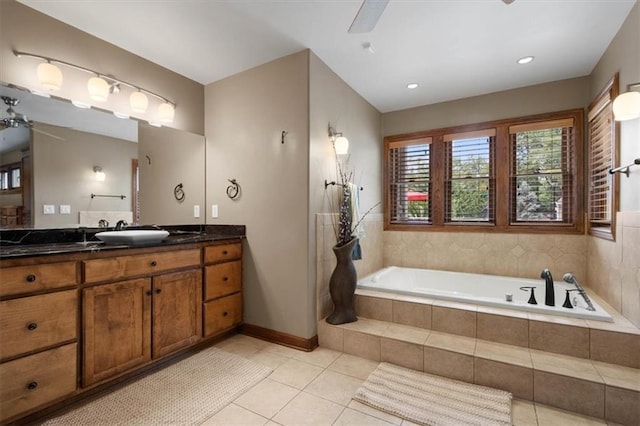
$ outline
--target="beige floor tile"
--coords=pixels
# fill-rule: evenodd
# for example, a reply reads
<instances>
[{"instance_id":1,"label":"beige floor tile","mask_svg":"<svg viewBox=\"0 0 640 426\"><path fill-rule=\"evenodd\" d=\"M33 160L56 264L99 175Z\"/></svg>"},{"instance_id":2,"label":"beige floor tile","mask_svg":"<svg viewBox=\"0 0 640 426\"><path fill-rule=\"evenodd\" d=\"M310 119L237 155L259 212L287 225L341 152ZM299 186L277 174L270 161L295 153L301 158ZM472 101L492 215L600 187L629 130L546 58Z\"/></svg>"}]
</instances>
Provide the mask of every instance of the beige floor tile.
<instances>
[{"instance_id":1,"label":"beige floor tile","mask_svg":"<svg viewBox=\"0 0 640 426\"><path fill-rule=\"evenodd\" d=\"M312 382L303 391L312 394L339 404L343 406L347 406L351 400L352 397L365 380L330 370L325 370Z\"/></svg>"},{"instance_id":2,"label":"beige floor tile","mask_svg":"<svg viewBox=\"0 0 640 426\"><path fill-rule=\"evenodd\" d=\"M533 400L533 369L480 358L475 358L474 363L474 383L481 385L504 390L510 392L517 398L529 400Z\"/></svg>"},{"instance_id":3,"label":"beige floor tile","mask_svg":"<svg viewBox=\"0 0 640 426\"><path fill-rule=\"evenodd\" d=\"M338 418L334 424L335 425L353 426L358 425L372 425L387 426L393 424L377 418L355 410L348 408L346 408Z\"/></svg>"},{"instance_id":4,"label":"beige floor tile","mask_svg":"<svg viewBox=\"0 0 640 426\"><path fill-rule=\"evenodd\" d=\"M263 349L249 356L247 358L262 365L264 365L274 370L276 369L290 359L289 358L267 350L268 349Z\"/></svg>"},{"instance_id":5,"label":"beige floor tile","mask_svg":"<svg viewBox=\"0 0 640 426\"><path fill-rule=\"evenodd\" d=\"M343 351L343 343L344 329L340 327L327 324L325 320L320 320L318 323L318 340L320 346L328 349L335 350L341 352Z\"/></svg>"},{"instance_id":6,"label":"beige floor tile","mask_svg":"<svg viewBox=\"0 0 640 426\"><path fill-rule=\"evenodd\" d=\"M357 331L363 333L378 335L382 335L385 331L389 324L388 322L380 321L374 319L362 318L358 317L358 321L350 323L343 324L338 326L346 330Z\"/></svg>"},{"instance_id":7,"label":"beige floor tile","mask_svg":"<svg viewBox=\"0 0 640 426\"><path fill-rule=\"evenodd\" d=\"M517 365L522 367L533 368L530 352L528 348L519 347L492 342L478 340L476 344L475 356L491 360Z\"/></svg>"},{"instance_id":8,"label":"beige floor tile","mask_svg":"<svg viewBox=\"0 0 640 426\"><path fill-rule=\"evenodd\" d=\"M382 335L384 337L416 344L423 345L431 332L421 328L397 324L390 324L386 330Z\"/></svg>"},{"instance_id":9,"label":"beige floor tile","mask_svg":"<svg viewBox=\"0 0 640 426\"><path fill-rule=\"evenodd\" d=\"M288 385L301 390L314 380L323 370L322 368L296 359L289 359L279 367L273 371L269 378L272 380Z\"/></svg>"},{"instance_id":10,"label":"beige floor tile","mask_svg":"<svg viewBox=\"0 0 640 426\"><path fill-rule=\"evenodd\" d=\"M395 425L399 425L402 423L402 419L382 411L377 410L367 405L361 403L353 400L349 403L348 408L352 409L376 418Z\"/></svg>"},{"instance_id":11,"label":"beige floor tile","mask_svg":"<svg viewBox=\"0 0 640 426\"><path fill-rule=\"evenodd\" d=\"M446 350L448 351L461 353L474 356L476 343L476 339L462 336L458 336L434 331L430 333L425 343L425 346Z\"/></svg>"},{"instance_id":12,"label":"beige floor tile","mask_svg":"<svg viewBox=\"0 0 640 426\"><path fill-rule=\"evenodd\" d=\"M300 352L304 352L303 351L285 346L271 343L262 350L273 353L284 357L291 358Z\"/></svg>"},{"instance_id":13,"label":"beige floor tile","mask_svg":"<svg viewBox=\"0 0 640 426\"><path fill-rule=\"evenodd\" d=\"M469 383L473 383L474 371L474 360L473 356L425 346L424 349L424 372L454 379L464 381Z\"/></svg>"},{"instance_id":14,"label":"beige floor tile","mask_svg":"<svg viewBox=\"0 0 640 426\"><path fill-rule=\"evenodd\" d=\"M601 376L594 367L592 361L585 359L535 350L530 351L533 364L535 369L552 373L573 377L598 383L603 383Z\"/></svg>"},{"instance_id":15,"label":"beige floor tile","mask_svg":"<svg viewBox=\"0 0 640 426\"><path fill-rule=\"evenodd\" d=\"M218 348L231 353L247 358L263 349L270 344L270 343L244 335L237 334L215 345Z\"/></svg>"},{"instance_id":16,"label":"beige floor tile","mask_svg":"<svg viewBox=\"0 0 640 426\"><path fill-rule=\"evenodd\" d=\"M351 376L365 380L376 369L379 364L379 362L369 360L346 354L341 354L327 369Z\"/></svg>"},{"instance_id":17,"label":"beige floor tile","mask_svg":"<svg viewBox=\"0 0 640 426\"><path fill-rule=\"evenodd\" d=\"M233 404L230 404L224 408L206 421L200 425L204 426L219 425L234 425L257 426L265 425L270 420L237 405Z\"/></svg>"},{"instance_id":18,"label":"beige floor tile","mask_svg":"<svg viewBox=\"0 0 640 426\"><path fill-rule=\"evenodd\" d=\"M390 363L418 371L423 371L424 346L417 344L382 337L381 342L381 361Z\"/></svg>"},{"instance_id":19,"label":"beige floor tile","mask_svg":"<svg viewBox=\"0 0 640 426\"><path fill-rule=\"evenodd\" d=\"M236 399L234 403L266 418L271 418L278 412L301 391L287 385L271 380L267 378Z\"/></svg>"},{"instance_id":20,"label":"beige floor tile","mask_svg":"<svg viewBox=\"0 0 640 426\"><path fill-rule=\"evenodd\" d=\"M530 401L523 400L517 399L512 399L512 422L514 426L538 426L534 403Z\"/></svg>"},{"instance_id":21,"label":"beige floor tile","mask_svg":"<svg viewBox=\"0 0 640 426\"><path fill-rule=\"evenodd\" d=\"M295 359L324 368L327 367L341 355L341 352L325 348L319 347L314 350L310 352L299 351L292 357Z\"/></svg>"},{"instance_id":22,"label":"beige floor tile","mask_svg":"<svg viewBox=\"0 0 640 426\"><path fill-rule=\"evenodd\" d=\"M301 391L297 396L290 401L284 408L273 417L274 421L282 425L331 425L339 416L345 407L322 398Z\"/></svg>"},{"instance_id":23,"label":"beige floor tile","mask_svg":"<svg viewBox=\"0 0 640 426\"><path fill-rule=\"evenodd\" d=\"M605 385L601 384L538 370L534 370L534 396L533 400L537 403L549 405L593 417L604 418L605 410Z\"/></svg>"},{"instance_id":24,"label":"beige floor tile","mask_svg":"<svg viewBox=\"0 0 640 426\"><path fill-rule=\"evenodd\" d=\"M628 367L594 361L591 362L604 381L607 385L640 392L640 370Z\"/></svg>"},{"instance_id":25,"label":"beige floor tile","mask_svg":"<svg viewBox=\"0 0 640 426\"><path fill-rule=\"evenodd\" d=\"M604 420L586 416L556 408L537 403L535 403L536 413L539 426L589 426L604 425L608 424Z\"/></svg>"},{"instance_id":26,"label":"beige floor tile","mask_svg":"<svg viewBox=\"0 0 640 426\"><path fill-rule=\"evenodd\" d=\"M344 353L375 361L380 361L380 336L356 331L348 330L345 329L344 338Z\"/></svg>"}]
</instances>

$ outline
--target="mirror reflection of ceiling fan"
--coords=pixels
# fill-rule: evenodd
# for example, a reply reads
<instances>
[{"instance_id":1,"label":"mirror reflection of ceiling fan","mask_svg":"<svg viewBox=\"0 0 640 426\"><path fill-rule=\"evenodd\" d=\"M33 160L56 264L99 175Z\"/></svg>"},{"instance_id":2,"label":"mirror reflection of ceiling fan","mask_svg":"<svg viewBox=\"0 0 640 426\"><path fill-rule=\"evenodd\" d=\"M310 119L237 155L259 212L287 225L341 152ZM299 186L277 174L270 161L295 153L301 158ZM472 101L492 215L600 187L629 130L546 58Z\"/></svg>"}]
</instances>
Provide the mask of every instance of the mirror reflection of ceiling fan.
<instances>
[{"instance_id":1,"label":"mirror reflection of ceiling fan","mask_svg":"<svg viewBox=\"0 0 640 426\"><path fill-rule=\"evenodd\" d=\"M19 99L7 96L1 96L1 98L8 107L6 111L7 116L0 119L0 131L11 128L27 128L31 130L59 140L64 140L64 138L52 134L32 127L32 123L28 120L27 116L14 110L14 107L18 105L20 101Z\"/></svg>"},{"instance_id":2,"label":"mirror reflection of ceiling fan","mask_svg":"<svg viewBox=\"0 0 640 426\"><path fill-rule=\"evenodd\" d=\"M386 7L390 0L363 0L362 4L355 17L348 31L350 33L366 33L372 31L376 25ZM514 2L514 0L501 0L508 5Z\"/></svg>"}]
</instances>

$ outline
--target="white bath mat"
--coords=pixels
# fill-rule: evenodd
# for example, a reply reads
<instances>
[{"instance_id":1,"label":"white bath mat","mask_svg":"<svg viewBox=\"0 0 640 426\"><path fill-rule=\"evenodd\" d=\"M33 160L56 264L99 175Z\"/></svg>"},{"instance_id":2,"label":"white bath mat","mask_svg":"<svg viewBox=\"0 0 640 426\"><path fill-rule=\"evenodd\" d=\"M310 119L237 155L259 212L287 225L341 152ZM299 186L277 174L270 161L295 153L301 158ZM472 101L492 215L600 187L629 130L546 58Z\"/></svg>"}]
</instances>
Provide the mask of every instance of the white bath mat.
<instances>
[{"instance_id":1,"label":"white bath mat","mask_svg":"<svg viewBox=\"0 0 640 426\"><path fill-rule=\"evenodd\" d=\"M200 424L271 373L269 368L233 354L214 348L209 348L190 357L141 379L78 408L44 423L46 425L110 425L195 425Z\"/></svg>"},{"instance_id":2,"label":"white bath mat","mask_svg":"<svg viewBox=\"0 0 640 426\"><path fill-rule=\"evenodd\" d=\"M353 399L375 408L418 424L439 426L450 425L511 425L511 393L504 391L476 385L416 371L386 363L381 363L356 392Z\"/></svg>"}]
</instances>

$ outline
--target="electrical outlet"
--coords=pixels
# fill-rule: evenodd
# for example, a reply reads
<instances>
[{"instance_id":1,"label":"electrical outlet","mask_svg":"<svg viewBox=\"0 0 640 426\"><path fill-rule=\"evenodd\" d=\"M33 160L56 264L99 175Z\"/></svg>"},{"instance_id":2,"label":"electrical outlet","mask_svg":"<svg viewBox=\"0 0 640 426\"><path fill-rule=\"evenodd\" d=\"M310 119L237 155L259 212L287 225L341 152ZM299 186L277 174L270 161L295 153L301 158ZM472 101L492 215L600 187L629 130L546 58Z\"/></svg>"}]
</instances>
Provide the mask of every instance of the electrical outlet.
<instances>
[{"instance_id":1,"label":"electrical outlet","mask_svg":"<svg viewBox=\"0 0 640 426\"><path fill-rule=\"evenodd\" d=\"M69 205L60 205L59 210L61 215L70 215L71 213L71 206Z\"/></svg>"},{"instance_id":2,"label":"electrical outlet","mask_svg":"<svg viewBox=\"0 0 640 426\"><path fill-rule=\"evenodd\" d=\"M211 212L212 218L218 218L218 205L214 205L216 204L212 205Z\"/></svg>"},{"instance_id":3,"label":"electrical outlet","mask_svg":"<svg viewBox=\"0 0 640 426\"><path fill-rule=\"evenodd\" d=\"M55 205L43 205L43 214L46 215L54 215L55 213Z\"/></svg>"},{"instance_id":4,"label":"electrical outlet","mask_svg":"<svg viewBox=\"0 0 640 426\"><path fill-rule=\"evenodd\" d=\"M200 216L200 206L198 205L194 205L194 218L199 218Z\"/></svg>"}]
</instances>

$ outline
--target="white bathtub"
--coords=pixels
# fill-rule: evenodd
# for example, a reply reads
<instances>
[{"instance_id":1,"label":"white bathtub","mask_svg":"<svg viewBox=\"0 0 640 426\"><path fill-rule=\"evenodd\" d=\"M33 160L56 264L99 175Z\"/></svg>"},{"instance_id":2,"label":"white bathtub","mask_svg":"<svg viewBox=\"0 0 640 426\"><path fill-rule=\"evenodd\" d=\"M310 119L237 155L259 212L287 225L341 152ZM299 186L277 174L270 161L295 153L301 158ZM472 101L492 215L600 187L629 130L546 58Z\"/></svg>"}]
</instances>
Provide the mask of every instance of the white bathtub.
<instances>
[{"instance_id":1,"label":"white bathtub","mask_svg":"<svg viewBox=\"0 0 640 426\"><path fill-rule=\"evenodd\" d=\"M396 293L482 305L586 319L613 322L612 317L591 298L595 311L589 311L583 298L576 292L570 292L570 300L578 302L573 309L562 307L567 290L576 287L561 280L563 276L555 277L555 307L545 306L545 279L530 279L434 270L393 267L388 267L359 280L358 288ZM535 295L538 305L528 304L530 291L519 290L524 286L535 286ZM507 294L512 294L512 302L506 301Z\"/></svg>"}]
</instances>

